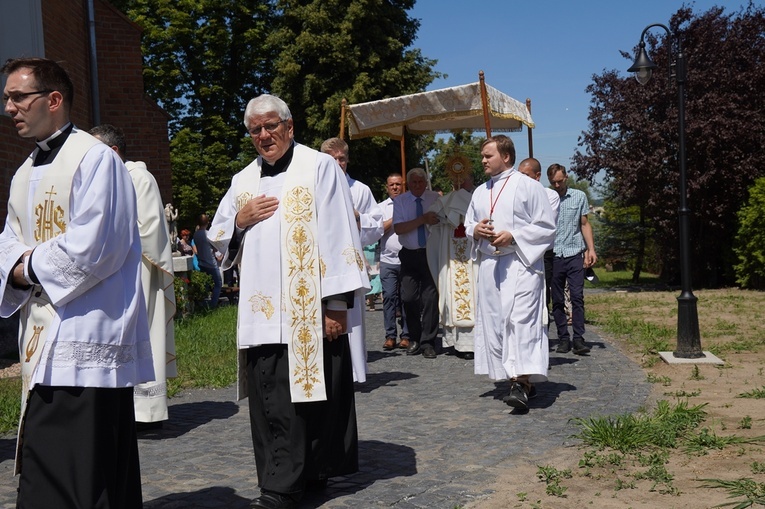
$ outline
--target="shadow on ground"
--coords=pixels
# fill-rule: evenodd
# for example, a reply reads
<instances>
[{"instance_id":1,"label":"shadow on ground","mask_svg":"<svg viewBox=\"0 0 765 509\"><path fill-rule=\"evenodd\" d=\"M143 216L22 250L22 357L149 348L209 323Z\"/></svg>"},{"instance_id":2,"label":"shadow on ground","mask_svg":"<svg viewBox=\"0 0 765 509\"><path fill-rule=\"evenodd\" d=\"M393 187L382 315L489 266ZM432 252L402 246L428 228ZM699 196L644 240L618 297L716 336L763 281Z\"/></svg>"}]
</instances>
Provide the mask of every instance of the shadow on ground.
<instances>
[{"instance_id":1,"label":"shadow on ground","mask_svg":"<svg viewBox=\"0 0 765 509\"><path fill-rule=\"evenodd\" d=\"M161 429L138 432L138 438L145 440L157 440L165 438L176 438L198 427L217 419L226 419L238 413L240 407L234 402L229 401L223 402L204 401L173 405L169 407L169 420L164 422Z\"/></svg>"}]
</instances>

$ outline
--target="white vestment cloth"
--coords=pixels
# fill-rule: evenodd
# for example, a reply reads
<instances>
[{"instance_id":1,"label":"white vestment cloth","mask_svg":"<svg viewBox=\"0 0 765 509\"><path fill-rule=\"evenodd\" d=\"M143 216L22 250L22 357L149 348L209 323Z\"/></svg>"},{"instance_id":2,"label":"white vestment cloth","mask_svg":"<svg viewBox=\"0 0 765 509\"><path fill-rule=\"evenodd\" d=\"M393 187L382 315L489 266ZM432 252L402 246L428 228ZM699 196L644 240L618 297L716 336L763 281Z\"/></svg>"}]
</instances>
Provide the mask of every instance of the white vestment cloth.
<instances>
[{"instance_id":1,"label":"white vestment cloth","mask_svg":"<svg viewBox=\"0 0 765 509\"><path fill-rule=\"evenodd\" d=\"M472 237L479 221L490 218L491 200L496 202L491 218L496 232L509 231L514 237L514 245L501 248L501 255L495 255L496 249L485 239L474 242L473 255L479 262L478 285L478 314L475 332L475 374L488 374L491 379L502 380L530 374L530 383L546 380L549 358L547 332L542 320L545 312L543 257L554 241L556 226L548 198L541 184L510 168L475 190L465 220L467 234ZM505 183L505 179L510 179L500 196L499 191Z\"/></svg>"},{"instance_id":2,"label":"white vestment cloth","mask_svg":"<svg viewBox=\"0 0 765 509\"><path fill-rule=\"evenodd\" d=\"M142 161L129 161L125 163L135 188L137 202L138 222L142 251L142 286L147 308L155 376L155 381L143 383L135 387L134 395L136 422L154 422L168 419L167 396L167 378L177 376L174 335L174 316L176 311L172 252L160 192L154 177Z\"/></svg>"},{"instance_id":3,"label":"white vestment cloth","mask_svg":"<svg viewBox=\"0 0 765 509\"><path fill-rule=\"evenodd\" d=\"M426 246L428 263L431 274L438 287L440 323L444 331L444 346L453 346L458 352L474 352L473 330L476 314L475 288L477 265L471 256L472 240L465 234L464 218L471 200L471 193L464 189L459 189L439 198L429 209L437 214L439 222L431 226Z\"/></svg>"},{"instance_id":4,"label":"white vestment cloth","mask_svg":"<svg viewBox=\"0 0 765 509\"><path fill-rule=\"evenodd\" d=\"M238 312L237 343L240 351L258 345L288 343L283 333L283 325L288 318L284 301L290 297L282 287L282 257L279 252L281 243L281 202L273 216L247 229L243 235L239 252L241 267L240 295ZM315 153L315 194L318 225L318 241L321 270L321 298L353 292L362 296L369 290L369 282L363 263L363 256L349 190L345 176L333 158L327 154ZM249 174L245 169L233 177L231 186L219 205L207 236L216 249L224 254L224 264L229 262L229 244L235 232L235 218L243 200L255 198L237 196L238 180ZM271 177L261 175L257 194L281 199L286 171ZM361 358L353 357L354 373L366 373L366 354ZM300 151L315 151L296 143L291 169ZM240 378L239 397L245 397L247 393ZM252 164L261 165L263 158L259 157Z\"/></svg>"},{"instance_id":5,"label":"white vestment cloth","mask_svg":"<svg viewBox=\"0 0 765 509\"><path fill-rule=\"evenodd\" d=\"M376 202L370 188L366 185L346 175L350 191L353 208L359 213L360 241L362 246L371 245L378 241L384 233L383 222L383 211ZM353 308L348 310L348 322L349 338L354 369L354 381L363 383L366 379L366 361L367 353L365 339L365 296L357 291Z\"/></svg>"},{"instance_id":6,"label":"white vestment cloth","mask_svg":"<svg viewBox=\"0 0 765 509\"><path fill-rule=\"evenodd\" d=\"M87 152L74 173L69 196L69 216L64 231L37 246L33 252L32 267L56 312L29 388L36 385L114 388L131 386L154 379L146 311L141 286L141 251L137 220L135 194L129 174L113 150L99 142ZM15 289L7 282L15 262L34 244L23 242L34 230L36 204L29 202L27 210L16 210L19 221L7 220L0 238L0 316L8 317L27 303L32 290ZM33 168L33 175L41 178L46 171L55 171L68 145L90 135L74 128L53 163ZM15 176L11 186L11 197L28 191L27 184L22 185ZM30 156L32 161L36 155L37 148Z\"/></svg>"}]
</instances>

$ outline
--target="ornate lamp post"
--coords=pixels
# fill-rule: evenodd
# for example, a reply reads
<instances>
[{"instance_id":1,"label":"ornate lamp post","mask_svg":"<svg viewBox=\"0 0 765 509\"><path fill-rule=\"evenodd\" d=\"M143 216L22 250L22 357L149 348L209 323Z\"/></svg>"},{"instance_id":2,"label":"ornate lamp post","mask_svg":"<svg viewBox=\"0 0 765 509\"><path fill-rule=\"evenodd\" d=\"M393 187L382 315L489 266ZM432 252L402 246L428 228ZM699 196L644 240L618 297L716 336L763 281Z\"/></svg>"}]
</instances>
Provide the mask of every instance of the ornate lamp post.
<instances>
[{"instance_id":1,"label":"ornate lamp post","mask_svg":"<svg viewBox=\"0 0 765 509\"><path fill-rule=\"evenodd\" d=\"M678 93L679 149L678 157L679 163L679 189L680 195L679 212L680 259L681 281L681 295L677 297L678 305L677 346L674 357L693 359L705 356L701 349L696 297L692 294L690 270L689 210L687 206L685 127L685 86L687 75L686 60L682 51L679 38L673 36L669 28L662 24L651 24L644 29L641 35L638 52L634 64L627 70L635 73L637 81L643 86L650 80L653 71L657 66L646 53L644 38L648 30L653 27L661 27L666 31L669 39L668 50L669 74L675 77ZM673 63L672 48L673 38L677 45L677 53Z\"/></svg>"}]
</instances>

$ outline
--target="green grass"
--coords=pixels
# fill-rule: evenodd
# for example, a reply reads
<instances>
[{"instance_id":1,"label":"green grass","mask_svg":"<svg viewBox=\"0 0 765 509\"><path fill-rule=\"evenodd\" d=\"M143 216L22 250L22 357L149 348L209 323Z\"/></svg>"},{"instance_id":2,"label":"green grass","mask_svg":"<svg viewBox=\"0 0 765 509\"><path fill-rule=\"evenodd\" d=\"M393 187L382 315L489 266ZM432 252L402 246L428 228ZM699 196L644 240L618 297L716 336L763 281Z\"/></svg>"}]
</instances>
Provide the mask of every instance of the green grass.
<instances>
[{"instance_id":1,"label":"green grass","mask_svg":"<svg viewBox=\"0 0 765 509\"><path fill-rule=\"evenodd\" d=\"M706 418L705 405L688 406L688 402L680 402L673 406L663 400L657 403L657 407L652 414L641 413L602 417L576 418L572 421L582 430L576 437L580 439L587 445L599 448L607 447L624 453L657 447L676 447L679 438L702 422Z\"/></svg>"},{"instance_id":2,"label":"green grass","mask_svg":"<svg viewBox=\"0 0 765 509\"><path fill-rule=\"evenodd\" d=\"M236 328L237 310L236 306L223 306L211 311L197 313L186 318L175 320L175 337L178 377L168 380L168 395L172 397L182 390L188 388L220 388L229 386L236 381L237 360L236 339ZM20 378L0 379L0 435L15 432L19 421L21 384Z\"/></svg>"},{"instance_id":3,"label":"green grass","mask_svg":"<svg viewBox=\"0 0 765 509\"><path fill-rule=\"evenodd\" d=\"M632 271L618 271L608 272L603 268L594 268L599 280L598 285L594 285L585 280L585 287L594 288L603 288L626 287L636 286L651 287L659 287L663 286L663 282L655 275L645 273L641 273L637 284L632 282Z\"/></svg>"},{"instance_id":4,"label":"green grass","mask_svg":"<svg viewBox=\"0 0 765 509\"><path fill-rule=\"evenodd\" d=\"M6 434L16 430L18 425L20 415L21 381L20 377L10 378L0 379L0 434Z\"/></svg>"}]
</instances>

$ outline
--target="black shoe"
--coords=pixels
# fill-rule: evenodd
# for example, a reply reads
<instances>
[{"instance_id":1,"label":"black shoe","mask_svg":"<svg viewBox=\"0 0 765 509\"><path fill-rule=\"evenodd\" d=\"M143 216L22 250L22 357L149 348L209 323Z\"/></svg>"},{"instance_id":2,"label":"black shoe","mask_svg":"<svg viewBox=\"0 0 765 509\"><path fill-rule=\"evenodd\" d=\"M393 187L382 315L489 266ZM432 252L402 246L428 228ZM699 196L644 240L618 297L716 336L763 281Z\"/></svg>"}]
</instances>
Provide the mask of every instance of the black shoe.
<instances>
[{"instance_id":1,"label":"black shoe","mask_svg":"<svg viewBox=\"0 0 765 509\"><path fill-rule=\"evenodd\" d=\"M528 410L528 396L523 385L517 382L512 382L509 393L503 397L502 401L511 407L522 410Z\"/></svg>"},{"instance_id":2,"label":"black shoe","mask_svg":"<svg viewBox=\"0 0 765 509\"><path fill-rule=\"evenodd\" d=\"M473 360L474 358L474 352L463 352L465 353L461 353L460 356L462 359L469 360Z\"/></svg>"},{"instance_id":3,"label":"black shoe","mask_svg":"<svg viewBox=\"0 0 765 509\"><path fill-rule=\"evenodd\" d=\"M422 347L422 354L424 358L433 359L437 357L437 356L436 352L432 344L427 343L429 344L424 344Z\"/></svg>"},{"instance_id":4,"label":"black shoe","mask_svg":"<svg viewBox=\"0 0 765 509\"><path fill-rule=\"evenodd\" d=\"M589 353L592 349L586 345L583 339L573 339L573 353L577 355L583 355Z\"/></svg>"},{"instance_id":5,"label":"black shoe","mask_svg":"<svg viewBox=\"0 0 765 509\"><path fill-rule=\"evenodd\" d=\"M261 496L253 500L250 505L250 508L257 509L293 509L297 508L297 503L293 498L288 495L265 490L261 490Z\"/></svg>"},{"instance_id":6,"label":"black shoe","mask_svg":"<svg viewBox=\"0 0 765 509\"><path fill-rule=\"evenodd\" d=\"M567 353L571 351L571 344L569 340L561 340L558 345L556 351L558 353Z\"/></svg>"},{"instance_id":7,"label":"black shoe","mask_svg":"<svg viewBox=\"0 0 765 509\"><path fill-rule=\"evenodd\" d=\"M419 341L414 340L410 340L409 345L409 346L406 350L406 354L409 355L418 355L421 351L421 346Z\"/></svg>"}]
</instances>

